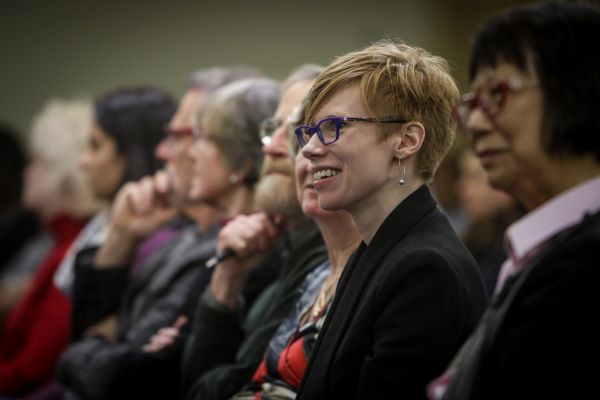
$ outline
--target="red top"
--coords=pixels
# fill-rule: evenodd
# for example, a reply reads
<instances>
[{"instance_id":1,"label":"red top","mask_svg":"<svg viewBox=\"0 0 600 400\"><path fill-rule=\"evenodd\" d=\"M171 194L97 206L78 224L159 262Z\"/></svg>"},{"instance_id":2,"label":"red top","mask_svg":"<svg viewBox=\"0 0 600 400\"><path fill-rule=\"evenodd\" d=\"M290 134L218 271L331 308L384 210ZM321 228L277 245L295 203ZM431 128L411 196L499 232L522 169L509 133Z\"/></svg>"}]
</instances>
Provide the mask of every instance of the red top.
<instances>
[{"instance_id":1,"label":"red top","mask_svg":"<svg viewBox=\"0 0 600 400\"><path fill-rule=\"evenodd\" d=\"M308 364L308 360L314 348L318 334L321 328L331 301L329 301L319 314L303 326L297 329L290 339L287 344L278 355L276 366L270 366L265 356L263 359L252 379L256 400L263 400L261 387L263 383L269 382L273 385L279 385L283 384L291 393L296 391L299 387Z\"/></svg>"},{"instance_id":2,"label":"red top","mask_svg":"<svg viewBox=\"0 0 600 400\"><path fill-rule=\"evenodd\" d=\"M67 250L84 225L85 221L61 215L49 222L48 227L55 240L55 244L43 260L32 281L24 295L8 314L0 329L0 395L11 396L25 395L53 378L56 364L61 353L68 343L69 336L71 304L68 298L54 285L53 276Z\"/></svg>"}]
</instances>

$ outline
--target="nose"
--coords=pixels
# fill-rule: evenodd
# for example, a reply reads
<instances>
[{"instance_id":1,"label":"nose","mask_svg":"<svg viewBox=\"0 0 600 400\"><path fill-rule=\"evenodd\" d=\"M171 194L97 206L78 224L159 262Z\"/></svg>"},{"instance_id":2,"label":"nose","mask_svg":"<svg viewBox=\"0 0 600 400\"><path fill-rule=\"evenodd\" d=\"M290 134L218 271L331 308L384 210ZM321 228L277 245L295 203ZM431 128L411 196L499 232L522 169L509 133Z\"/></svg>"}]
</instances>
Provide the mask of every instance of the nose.
<instances>
[{"instance_id":1,"label":"nose","mask_svg":"<svg viewBox=\"0 0 600 400\"><path fill-rule=\"evenodd\" d=\"M325 150L326 146L321 143L317 135L315 134L311 136L311 137L302 149L301 151L304 156L309 159L314 159L315 157L322 156Z\"/></svg>"},{"instance_id":2,"label":"nose","mask_svg":"<svg viewBox=\"0 0 600 400\"><path fill-rule=\"evenodd\" d=\"M489 132L493 129L493 122L480 107L476 107L470 114L467 119L466 124L466 129L470 139L474 141L481 136Z\"/></svg>"},{"instance_id":3,"label":"nose","mask_svg":"<svg viewBox=\"0 0 600 400\"><path fill-rule=\"evenodd\" d=\"M163 161L167 161L170 157L171 153L171 147L170 145L168 136L161 140L155 149L155 156L159 159Z\"/></svg>"},{"instance_id":4,"label":"nose","mask_svg":"<svg viewBox=\"0 0 600 400\"><path fill-rule=\"evenodd\" d=\"M275 157L288 157L288 124L283 124L274 131L270 143L268 140L263 146L263 154Z\"/></svg>"}]
</instances>

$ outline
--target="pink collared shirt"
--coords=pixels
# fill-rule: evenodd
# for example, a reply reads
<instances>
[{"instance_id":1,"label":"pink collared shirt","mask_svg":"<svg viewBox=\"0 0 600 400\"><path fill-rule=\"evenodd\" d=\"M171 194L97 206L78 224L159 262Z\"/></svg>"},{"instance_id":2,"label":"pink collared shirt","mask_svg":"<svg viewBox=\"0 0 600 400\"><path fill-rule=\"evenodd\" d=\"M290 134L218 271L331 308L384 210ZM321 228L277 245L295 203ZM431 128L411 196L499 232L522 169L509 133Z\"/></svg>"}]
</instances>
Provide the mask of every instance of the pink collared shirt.
<instances>
[{"instance_id":1,"label":"pink collared shirt","mask_svg":"<svg viewBox=\"0 0 600 400\"><path fill-rule=\"evenodd\" d=\"M499 293L508 277L520 271L527 265L527 261L540 250L549 239L559 233L581 222L586 214L597 212L600 208L600 177L596 177L574 187L550 200L509 226L505 234L505 240L508 258L502 266L496 284L495 293Z\"/></svg>"},{"instance_id":2,"label":"pink collared shirt","mask_svg":"<svg viewBox=\"0 0 600 400\"><path fill-rule=\"evenodd\" d=\"M585 215L597 212L600 208L600 175L574 187L550 200L511 225L506 231L505 236L508 258L502 266L498 278L495 290L496 294L500 292L507 278L514 274L519 272L528 264L528 260L544 247L548 240L557 234L581 222ZM430 400L441 399L445 393L447 388L452 381L457 371L450 367L440 376L427 385L427 394Z\"/></svg>"}]
</instances>

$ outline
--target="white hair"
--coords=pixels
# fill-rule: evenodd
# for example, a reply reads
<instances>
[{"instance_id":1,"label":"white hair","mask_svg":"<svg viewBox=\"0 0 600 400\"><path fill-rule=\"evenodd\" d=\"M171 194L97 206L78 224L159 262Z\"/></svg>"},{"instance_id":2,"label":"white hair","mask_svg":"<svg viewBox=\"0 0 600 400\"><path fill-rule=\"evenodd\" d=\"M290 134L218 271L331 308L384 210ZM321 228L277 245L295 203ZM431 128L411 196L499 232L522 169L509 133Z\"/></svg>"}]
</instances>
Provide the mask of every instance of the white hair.
<instances>
[{"instance_id":1,"label":"white hair","mask_svg":"<svg viewBox=\"0 0 600 400\"><path fill-rule=\"evenodd\" d=\"M40 113L34 118L31 129L30 144L30 149L34 156L41 156L49 163L48 180L48 190L61 190L51 185L60 186L59 182L66 182L70 190L68 194L73 206L71 212L75 215L89 215L98 209L97 201L95 200L87 179L79 165L80 157L84 151L90 137L93 118L93 110L90 102L83 100L63 100L53 99L48 101ZM47 194L55 194L51 192Z\"/></svg>"}]
</instances>

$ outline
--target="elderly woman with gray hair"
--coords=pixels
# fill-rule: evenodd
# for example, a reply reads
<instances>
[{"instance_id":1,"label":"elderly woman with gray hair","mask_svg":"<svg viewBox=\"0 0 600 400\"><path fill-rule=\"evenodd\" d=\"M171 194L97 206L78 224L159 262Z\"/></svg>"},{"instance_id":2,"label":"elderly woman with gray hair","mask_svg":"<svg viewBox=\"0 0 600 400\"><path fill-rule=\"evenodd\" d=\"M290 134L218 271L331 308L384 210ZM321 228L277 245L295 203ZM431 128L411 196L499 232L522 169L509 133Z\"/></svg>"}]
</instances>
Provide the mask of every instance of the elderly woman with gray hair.
<instances>
[{"instance_id":1,"label":"elderly woman with gray hair","mask_svg":"<svg viewBox=\"0 0 600 400\"><path fill-rule=\"evenodd\" d=\"M210 204L221 210L224 218L231 218L235 215L252 211L254 186L259 178L262 159L259 131L260 122L274 112L279 96L279 89L272 80L266 78L239 80L222 88L209 97L200 112L195 134L196 140L190 153L194 161L194 173L190 195L195 200Z\"/></svg>"}]
</instances>

